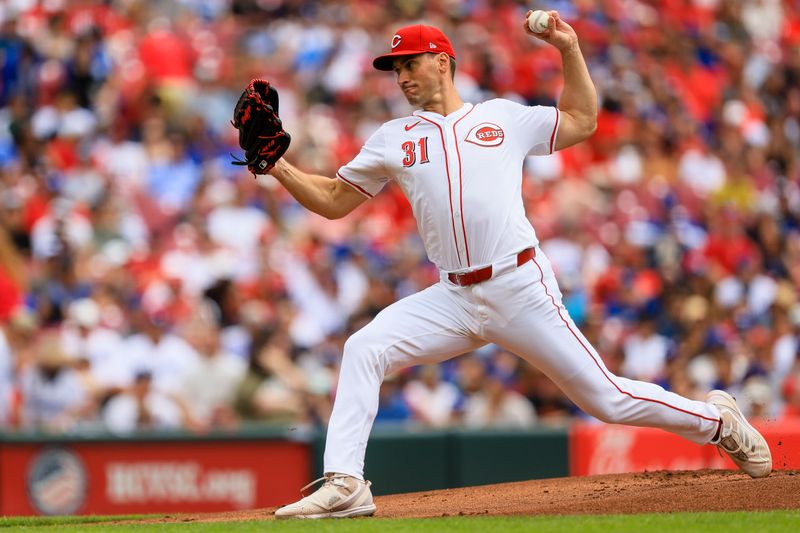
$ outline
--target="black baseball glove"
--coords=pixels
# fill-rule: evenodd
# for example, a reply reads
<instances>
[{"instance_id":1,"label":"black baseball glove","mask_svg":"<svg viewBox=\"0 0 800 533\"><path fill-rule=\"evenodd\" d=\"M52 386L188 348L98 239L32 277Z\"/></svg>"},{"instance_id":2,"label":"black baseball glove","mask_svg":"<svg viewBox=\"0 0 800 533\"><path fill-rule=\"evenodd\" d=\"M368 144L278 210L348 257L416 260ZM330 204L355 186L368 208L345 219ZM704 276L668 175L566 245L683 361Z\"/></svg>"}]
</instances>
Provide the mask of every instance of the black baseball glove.
<instances>
[{"instance_id":1,"label":"black baseball glove","mask_svg":"<svg viewBox=\"0 0 800 533\"><path fill-rule=\"evenodd\" d=\"M235 107L232 123L239 131L239 145L245 151L244 160L233 156L235 160L231 164L247 166L253 174L265 174L272 169L276 162L286 151L290 145L291 137L283 128L278 112L278 92L268 81L261 79L254 79L242 93Z\"/></svg>"}]
</instances>

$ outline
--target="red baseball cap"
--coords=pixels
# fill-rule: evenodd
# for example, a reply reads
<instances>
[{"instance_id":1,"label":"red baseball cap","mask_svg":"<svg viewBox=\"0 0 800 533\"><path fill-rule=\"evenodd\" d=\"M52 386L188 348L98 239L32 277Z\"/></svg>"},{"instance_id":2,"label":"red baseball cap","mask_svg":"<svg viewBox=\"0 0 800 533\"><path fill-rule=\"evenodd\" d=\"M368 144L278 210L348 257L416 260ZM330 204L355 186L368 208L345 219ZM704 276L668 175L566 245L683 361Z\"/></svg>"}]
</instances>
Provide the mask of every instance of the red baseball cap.
<instances>
[{"instance_id":1,"label":"red baseball cap","mask_svg":"<svg viewBox=\"0 0 800 533\"><path fill-rule=\"evenodd\" d=\"M444 52L448 54L451 58L455 59L455 54L451 43L445 34L437 28L421 24L400 28L391 39L391 53L376 57L373 61L374 68L384 71L393 71L393 61L395 57L428 53L438 54Z\"/></svg>"}]
</instances>

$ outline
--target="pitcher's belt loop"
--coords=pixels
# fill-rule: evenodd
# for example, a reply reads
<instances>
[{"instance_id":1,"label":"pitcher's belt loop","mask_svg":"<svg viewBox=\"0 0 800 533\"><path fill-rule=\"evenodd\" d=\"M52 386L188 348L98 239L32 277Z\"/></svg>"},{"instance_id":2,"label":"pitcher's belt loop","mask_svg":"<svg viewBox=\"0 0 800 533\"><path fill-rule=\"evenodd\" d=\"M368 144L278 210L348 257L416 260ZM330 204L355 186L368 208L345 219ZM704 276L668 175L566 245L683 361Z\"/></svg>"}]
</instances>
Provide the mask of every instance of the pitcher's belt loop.
<instances>
[{"instance_id":1,"label":"pitcher's belt loop","mask_svg":"<svg viewBox=\"0 0 800 533\"><path fill-rule=\"evenodd\" d=\"M493 265L490 265L471 271L456 273L448 273L447 277L450 282L456 285L462 286L467 286L482 282L491 279L493 275ZM534 246L518 252L517 256L516 267L519 267L534 258L536 254Z\"/></svg>"}]
</instances>

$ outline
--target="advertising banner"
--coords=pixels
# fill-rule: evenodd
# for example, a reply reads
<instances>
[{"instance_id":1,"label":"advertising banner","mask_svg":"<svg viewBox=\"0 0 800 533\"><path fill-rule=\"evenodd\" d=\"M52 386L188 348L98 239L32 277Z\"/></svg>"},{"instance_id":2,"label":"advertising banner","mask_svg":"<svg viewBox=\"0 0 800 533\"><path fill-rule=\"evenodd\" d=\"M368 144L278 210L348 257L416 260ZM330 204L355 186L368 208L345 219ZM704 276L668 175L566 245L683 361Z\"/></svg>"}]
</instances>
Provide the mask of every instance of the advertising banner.
<instances>
[{"instance_id":1,"label":"advertising banner","mask_svg":"<svg viewBox=\"0 0 800 533\"><path fill-rule=\"evenodd\" d=\"M43 443L0 442L0 515L132 514L169 512L211 512L274 506L297 500L299 488L309 481L311 469L308 444L284 441L186 441L127 441Z\"/></svg>"},{"instance_id":2,"label":"advertising banner","mask_svg":"<svg viewBox=\"0 0 800 533\"><path fill-rule=\"evenodd\" d=\"M589 475L664 470L731 469L737 468L725 454L720 455L716 447L696 445L676 435L657 429L593 423L578 423L573 426L570 436L570 475ZM779 422L763 422L754 424L765 437L771 449L774 469L800 469L800 419Z\"/></svg>"}]
</instances>

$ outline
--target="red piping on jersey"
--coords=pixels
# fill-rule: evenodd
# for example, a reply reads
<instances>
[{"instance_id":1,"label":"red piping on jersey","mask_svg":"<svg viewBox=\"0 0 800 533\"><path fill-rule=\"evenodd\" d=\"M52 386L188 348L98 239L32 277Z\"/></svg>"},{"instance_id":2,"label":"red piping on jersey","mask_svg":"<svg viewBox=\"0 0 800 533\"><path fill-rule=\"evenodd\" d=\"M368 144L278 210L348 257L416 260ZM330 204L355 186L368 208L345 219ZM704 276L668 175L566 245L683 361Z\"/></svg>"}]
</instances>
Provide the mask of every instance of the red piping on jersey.
<instances>
[{"instance_id":1,"label":"red piping on jersey","mask_svg":"<svg viewBox=\"0 0 800 533\"><path fill-rule=\"evenodd\" d=\"M458 250L458 245L453 212L452 199L451 182L445 140L441 126L435 122L428 119L420 115L416 115L421 119L426 121L436 126L439 130L445 157L445 164L448 183L448 192L450 204L451 220L456 251L459 264L461 264L460 254Z\"/></svg>"},{"instance_id":2,"label":"red piping on jersey","mask_svg":"<svg viewBox=\"0 0 800 533\"><path fill-rule=\"evenodd\" d=\"M465 243L465 247L467 259L467 265L471 266L469 251L464 219L465 219L463 207L463 194L462 171L462 165L460 157L460 151L458 145L458 139L456 133L456 125L464 118L476 108L473 104L473 107L453 124L453 132L459 164L459 199L461 214L461 222L463 235Z\"/></svg>"},{"instance_id":3,"label":"red piping on jersey","mask_svg":"<svg viewBox=\"0 0 800 533\"><path fill-rule=\"evenodd\" d=\"M558 126L560 116L560 112L558 108L555 108L556 114L556 119L550 141L549 152L551 154L553 153L555 136Z\"/></svg>"},{"instance_id":4,"label":"red piping on jersey","mask_svg":"<svg viewBox=\"0 0 800 533\"><path fill-rule=\"evenodd\" d=\"M649 398L638 397L629 392L622 390L611 378L577 334L576 334L562 314L561 309L556 303L554 298L550 293L543 279L544 275L543 271L541 267L534 256L533 261L539 270L541 275L540 282L544 288L546 295L549 296L553 304L556 308L559 316L570 332L580 344L607 380L622 394L631 397L632 399L646 401L662 405L680 412L709 421L721 424L721 418L710 418L697 413L685 410L662 401Z\"/></svg>"},{"instance_id":5,"label":"red piping on jersey","mask_svg":"<svg viewBox=\"0 0 800 533\"><path fill-rule=\"evenodd\" d=\"M370 198L373 198L374 196L358 185L352 182L344 177L338 172L336 172L336 176L363 194Z\"/></svg>"}]
</instances>

